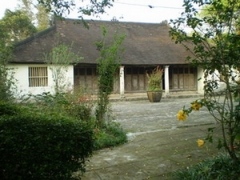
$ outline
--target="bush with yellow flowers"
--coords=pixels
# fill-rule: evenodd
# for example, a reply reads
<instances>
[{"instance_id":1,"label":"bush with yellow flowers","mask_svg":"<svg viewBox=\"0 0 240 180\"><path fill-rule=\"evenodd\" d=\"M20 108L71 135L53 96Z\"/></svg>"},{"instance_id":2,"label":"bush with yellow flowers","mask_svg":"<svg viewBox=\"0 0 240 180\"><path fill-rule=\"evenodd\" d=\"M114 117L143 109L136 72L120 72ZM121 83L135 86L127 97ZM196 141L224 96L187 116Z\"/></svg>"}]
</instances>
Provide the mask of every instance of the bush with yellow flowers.
<instances>
[{"instance_id":1,"label":"bush with yellow flowers","mask_svg":"<svg viewBox=\"0 0 240 180\"><path fill-rule=\"evenodd\" d=\"M202 100L197 100L191 103L191 107L187 109L186 108L182 108L184 109L178 111L177 115L177 119L180 121L185 121L190 113L193 111L199 111L202 106L204 105Z\"/></svg>"},{"instance_id":2,"label":"bush with yellow flowers","mask_svg":"<svg viewBox=\"0 0 240 180\"><path fill-rule=\"evenodd\" d=\"M204 106L220 126L222 137L218 142L218 148L223 147L228 153L229 157L233 160L234 164L240 164L240 153L235 144L240 140L240 59L240 45L239 16L237 16L240 8L239 0L218 1L216 0L211 1L193 0L184 0L183 6L185 10L181 13L181 17L174 20L170 20L170 34L175 43L183 45L188 53L186 60L192 66L198 68L198 78L202 80L204 84L204 97L202 100L194 101L188 109L184 108L178 112L177 118L181 121L185 121L192 111L196 111L200 109ZM190 29L192 33L187 33L183 27L187 27ZM203 76L199 76L201 71L203 72ZM200 8L192 8L194 7L202 7ZM237 99L233 96L236 95Z\"/></svg>"},{"instance_id":3,"label":"bush with yellow flowers","mask_svg":"<svg viewBox=\"0 0 240 180\"><path fill-rule=\"evenodd\" d=\"M239 157L240 141L240 104L237 104L233 102L232 103L233 99L230 101L229 97L222 97L221 94L219 98L214 98L207 96L206 96L202 99L196 100L192 102L189 108L183 107L183 109L179 110L177 114L177 119L180 121L186 121L189 115L194 111L199 111L202 107L206 107L209 112L220 125L221 126L222 134L222 138L218 140L218 144L217 146L220 150L220 148L224 147L225 149L229 154L231 158L236 160L237 162ZM212 133L214 129L215 128L209 128L208 131L209 132L207 137L204 141L203 139L199 139L196 141L199 148L200 147L204 146L205 142L206 139L210 142L214 141L213 140ZM231 107L231 103L236 105Z\"/></svg>"}]
</instances>

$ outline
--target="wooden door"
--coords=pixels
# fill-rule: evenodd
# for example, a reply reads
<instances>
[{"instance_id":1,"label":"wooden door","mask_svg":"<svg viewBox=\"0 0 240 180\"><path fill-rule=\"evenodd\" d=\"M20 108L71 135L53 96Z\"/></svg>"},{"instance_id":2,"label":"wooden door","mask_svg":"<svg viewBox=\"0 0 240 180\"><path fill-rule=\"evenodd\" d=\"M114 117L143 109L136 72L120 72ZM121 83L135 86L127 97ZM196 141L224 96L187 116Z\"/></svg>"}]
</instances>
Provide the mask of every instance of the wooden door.
<instances>
[{"instance_id":1,"label":"wooden door","mask_svg":"<svg viewBox=\"0 0 240 180\"><path fill-rule=\"evenodd\" d=\"M192 67L184 66L172 66L174 67L170 67L170 85L170 89L175 90L196 90L197 88L197 69Z\"/></svg>"}]
</instances>

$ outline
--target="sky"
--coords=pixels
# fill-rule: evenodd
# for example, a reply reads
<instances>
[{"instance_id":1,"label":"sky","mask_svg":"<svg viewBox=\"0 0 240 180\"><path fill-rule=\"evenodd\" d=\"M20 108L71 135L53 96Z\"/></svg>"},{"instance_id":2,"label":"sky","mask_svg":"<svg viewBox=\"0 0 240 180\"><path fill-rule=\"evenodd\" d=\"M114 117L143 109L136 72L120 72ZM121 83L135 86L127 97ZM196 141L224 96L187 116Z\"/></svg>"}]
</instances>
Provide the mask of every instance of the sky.
<instances>
[{"instance_id":1,"label":"sky","mask_svg":"<svg viewBox=\"0 0 240 180\"><path fill-rule=\"evenodd\" d=\"M115 0L112 8L107 9L107 13L98 17L85 17L85 19L109 20L113 19L113 17L119 20L119 21L134 22L158 23L159 23L165 20L175 19L179 17L181 13L184 10L182 6L184 0ZM19 3L19 0L9 0L2 2L4 0L1 0L0 11L0 19L2 18L6 9L15 10ZM73 11L65 17L72 18L77 18L77 13ZM79 1L83 0L75 0L75 2Z\"/></svg>"}]
</instances>

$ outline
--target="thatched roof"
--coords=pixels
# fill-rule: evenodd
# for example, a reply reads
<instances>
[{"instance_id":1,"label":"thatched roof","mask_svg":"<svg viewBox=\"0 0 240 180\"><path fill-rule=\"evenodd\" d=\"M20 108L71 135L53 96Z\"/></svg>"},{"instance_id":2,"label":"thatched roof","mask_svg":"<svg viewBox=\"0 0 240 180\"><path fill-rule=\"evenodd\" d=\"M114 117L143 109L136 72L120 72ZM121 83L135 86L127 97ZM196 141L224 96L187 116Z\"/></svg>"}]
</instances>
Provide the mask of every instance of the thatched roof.
<instances>
[{"instance_id":1,"label":"thatched roof","mask_svg":"<svg viewBox=\"0 0 240 180\"><path fill-rule=\"evenodd\" d=\"M73 44L73 51L83 57L85 59L80 63L96 64L96 60L99 56L99 52L96 47L95 42L101 40L102 37L101 26L105 26L108 32L108 40L112 42L114 33L122 34L126 35L123 45L124 51L122 55L122 65L149 65L182 64L186 64L185 60L188 53L182 45L176 44L173 42L169 36L169 26L165 23L156 24L148 23L117 22L107 21L87 21L89 28L88 30L82 23L76 23L77 21L73 19L66 19L64 20L56 20L53 26L46 30L17 44L14 53L15 56L11 62L20 63L44 63L44 53L48 53L57 42L63 42L70 45Z\"/></svg>"}]
</instances>

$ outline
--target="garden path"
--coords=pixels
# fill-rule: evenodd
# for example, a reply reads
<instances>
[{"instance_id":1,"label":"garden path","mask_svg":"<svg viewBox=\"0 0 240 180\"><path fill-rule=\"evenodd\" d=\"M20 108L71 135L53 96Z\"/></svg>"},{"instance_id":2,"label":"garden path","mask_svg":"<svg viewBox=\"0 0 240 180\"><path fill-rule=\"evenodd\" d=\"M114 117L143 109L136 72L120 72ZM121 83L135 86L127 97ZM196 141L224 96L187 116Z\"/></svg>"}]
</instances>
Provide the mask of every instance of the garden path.
<instances>
[{"instance_id":1,"label":"garden path","mask_svg":"<svg viewBox=\"0 0 240 180\"><path fill-rule=\"evenodd\" d=\"M129 141L125 144L117 147L105 149L95 152L87 164L86 171L82 178L84 180L121 180L166 179L171 179L169 173L181 168L186 167L201 161L216 154L217 150L213 144L208 144L202 148L197 147L196 140L199 138L205 138L207 133L207 128L218 126L205 109L201 109L199 112L195 112L190 115L187 121L183 122L177 121L176 116L177 113L185 104L187 108L196 98L192 97L190 98L163 98L160 103L151 103L143 99L136 101L114 101L111 103L112 107L112 113L115 118L115 121L120 123L123 128L127 133Z\"/></svg>"}]
</instances>

